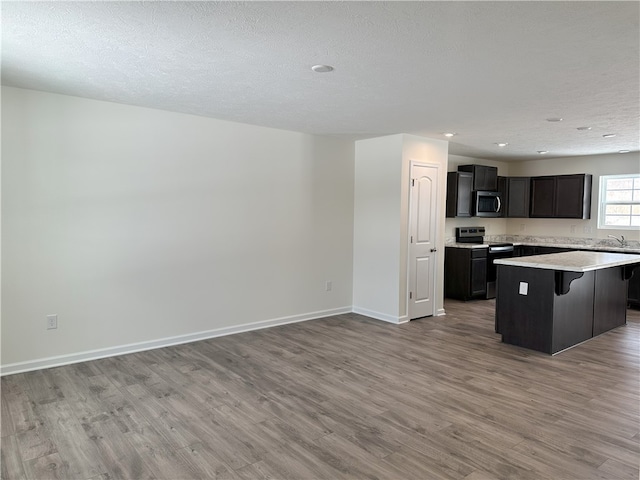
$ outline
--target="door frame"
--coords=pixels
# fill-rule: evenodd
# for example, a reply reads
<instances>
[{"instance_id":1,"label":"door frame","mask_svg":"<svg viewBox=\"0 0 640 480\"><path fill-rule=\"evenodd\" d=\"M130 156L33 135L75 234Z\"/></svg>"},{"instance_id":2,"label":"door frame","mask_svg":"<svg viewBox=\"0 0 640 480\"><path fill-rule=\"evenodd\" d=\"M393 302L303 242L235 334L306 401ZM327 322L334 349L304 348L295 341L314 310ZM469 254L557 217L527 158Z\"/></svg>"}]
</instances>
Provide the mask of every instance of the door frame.
<instances>
[{"instance_id":1,"label":"door frame","mask_svg":"<svg viewBox=\"0 0 640 480\"><path fill-rule=\"evenodd\" d=\"M407 270L406 279L406 312L408 321L412 321L412 312L411 303L409 297L411 277L411 239L412 201L412 190L411 186L413 166L420 166L433 167L436 171L436 182L438 189L442 188L440 180L440 173L441 164L422 161L412 160L409 163L409 173L407 181L409 185L407 232L407 253L406 266ZM438 316L438 310L436 302L436 293L437 289L436 282L438 274L438 264L434 261L434 266L432 286L432 294L434 303L432 317ZM441 191L436 192L435 209L436 220L435 237L436 241L439 237L439 216L441 212ZM441 253L438 248L435 254Z\"/></svg>"}]
</instances>

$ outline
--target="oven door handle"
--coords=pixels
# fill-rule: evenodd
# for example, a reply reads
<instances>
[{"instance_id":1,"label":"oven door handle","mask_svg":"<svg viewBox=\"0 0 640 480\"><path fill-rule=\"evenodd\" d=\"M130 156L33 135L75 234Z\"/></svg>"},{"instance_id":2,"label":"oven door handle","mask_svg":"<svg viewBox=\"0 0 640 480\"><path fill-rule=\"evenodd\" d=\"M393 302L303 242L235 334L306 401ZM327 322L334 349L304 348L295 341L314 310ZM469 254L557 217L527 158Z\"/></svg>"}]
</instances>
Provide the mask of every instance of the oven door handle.
<instances>
[{"instance_id":1,"label":"oven door handle","mask_svg":"<svg viewBox=\"0 0 640 480\"><path fill-rule=\"evenodd\" d=\"M494 247L489 247L489 249L488 253L491 254L503 252L513 252L514 250L513 246L496 246Z\"/></svg>"}]
</instances>

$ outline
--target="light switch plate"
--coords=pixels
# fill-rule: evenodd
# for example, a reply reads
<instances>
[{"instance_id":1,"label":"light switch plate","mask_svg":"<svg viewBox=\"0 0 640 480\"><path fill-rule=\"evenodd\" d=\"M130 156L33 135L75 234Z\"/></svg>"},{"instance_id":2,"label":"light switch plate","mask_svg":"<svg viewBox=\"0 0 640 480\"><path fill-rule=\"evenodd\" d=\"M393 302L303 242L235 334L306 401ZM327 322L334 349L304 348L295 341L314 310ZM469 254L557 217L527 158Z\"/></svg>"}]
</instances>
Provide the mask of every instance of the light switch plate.
<instances>
[{"instance_id":1,"label":"light switch plate","mask_svg":"<svg viewBox=\"0 0 640 480\"><path fill-rule=\"evenodd\" d=\"M520 282L519 285L519 294L522 295L528 295L528 283L526 282Z\"/></svg>"}]
</instances>

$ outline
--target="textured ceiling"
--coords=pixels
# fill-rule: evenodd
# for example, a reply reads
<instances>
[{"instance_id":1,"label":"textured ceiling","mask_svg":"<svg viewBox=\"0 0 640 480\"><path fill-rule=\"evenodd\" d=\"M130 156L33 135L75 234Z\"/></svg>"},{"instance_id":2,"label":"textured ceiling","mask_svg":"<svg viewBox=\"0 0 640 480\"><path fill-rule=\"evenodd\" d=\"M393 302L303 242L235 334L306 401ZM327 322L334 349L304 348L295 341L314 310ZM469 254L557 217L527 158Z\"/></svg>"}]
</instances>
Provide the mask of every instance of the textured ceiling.
<instances>
[{"instance_id":1,"label":"textured ceiling","mask_svg":"<svg viewBox=\"0 0 640 480\"><path fill-rule=\"evenodd\" d=\"M587 155L639 149L640 109L639 2L236 2L6 2L2 2L2 83L7 85L162 109L303 132L361 138L402 132L442 139L442 131L458 132L451 142L450 153L505 160L540 158L537 150L548 150L548 156ZM315 64L330 64L336 69L332 73L316 74L309 68ZM546 122L548 117L563 117L562 123ZM508 147L498 148L495 142L509 142ZM618 135L608 140L601 136L610 133ZM590 126L592 130L578 131L580 126Z\"/></svg>"}]
</instances>

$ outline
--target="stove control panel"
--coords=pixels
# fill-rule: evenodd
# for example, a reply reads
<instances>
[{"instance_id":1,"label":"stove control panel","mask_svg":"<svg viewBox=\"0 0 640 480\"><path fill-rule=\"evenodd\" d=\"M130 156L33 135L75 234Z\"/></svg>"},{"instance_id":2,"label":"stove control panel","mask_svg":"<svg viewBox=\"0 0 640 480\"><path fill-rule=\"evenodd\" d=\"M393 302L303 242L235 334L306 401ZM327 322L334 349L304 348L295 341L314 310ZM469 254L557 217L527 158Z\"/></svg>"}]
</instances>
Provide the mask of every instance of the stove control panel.
<instances>
[{"instance_id":1,"label":"stove control panel","mask_svg":"<svg viewBox=\"0 0 640 480\"><path fill-rule=\"evenodd\" d=\"M456 241L462 243L482 243L485 232L485 227L481 226L476 227L456 227Z\"/></svg>"}]
</instances>

